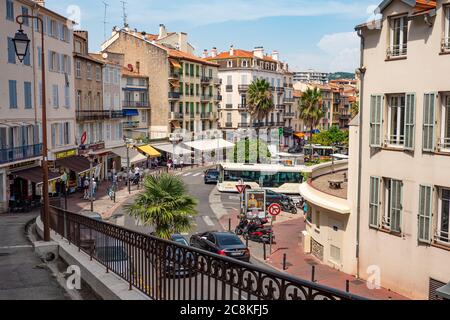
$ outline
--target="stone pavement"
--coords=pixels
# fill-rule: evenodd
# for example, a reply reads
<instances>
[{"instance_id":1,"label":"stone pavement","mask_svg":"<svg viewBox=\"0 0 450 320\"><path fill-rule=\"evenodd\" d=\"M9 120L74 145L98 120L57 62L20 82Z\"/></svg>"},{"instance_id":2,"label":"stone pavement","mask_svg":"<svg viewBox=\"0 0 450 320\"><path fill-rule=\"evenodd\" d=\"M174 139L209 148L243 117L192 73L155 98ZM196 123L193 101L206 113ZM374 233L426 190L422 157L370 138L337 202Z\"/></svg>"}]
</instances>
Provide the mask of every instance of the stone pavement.
<instances>
[{"instance_id":1,"label":"stone pavement","mask_svg":"<svg viewBox=\"0 0 450 320\"><path fill-rule=\"evenodd\" d=\"M304 279L311 280L312 266L315 265L315 279L317 283L345 291L346 287L346 280L350 281L349 289L351 293L372 299L381 300L393 299L394 300L405 300L407 298L384 288L376 289L369 289L365 282L321 263L311 255L303 253L301 233L305 228L305 224L303 214L291 215L293 214L282 212L274 223L273 228L276 240L272 247L272 253L269 252L269 245L266 245L266 263L278 270L300 278ZM221 217L220 222L223 228L228 230L229 218L231 220L232 231L238 223L238 213L236 209ZM249 248L253 257L264 263L263 244L249 241ZM287 270L283 271L283 255L286 254L286 262Z\"/></svg>"},{"instance_id":2,"label":"stone pavement","mask_svg":"<svg viewBox=\"0 0 450 320\"><path fill-rule=\"evenodd\" d=\"M65 300L70 298L65 291L51 274L45 265L34 251L32 244L27 238L25 228L28 222L32 220L38 215L38 211L32 213L0 214L0 300Z\"/></svg>"}]
</instances>

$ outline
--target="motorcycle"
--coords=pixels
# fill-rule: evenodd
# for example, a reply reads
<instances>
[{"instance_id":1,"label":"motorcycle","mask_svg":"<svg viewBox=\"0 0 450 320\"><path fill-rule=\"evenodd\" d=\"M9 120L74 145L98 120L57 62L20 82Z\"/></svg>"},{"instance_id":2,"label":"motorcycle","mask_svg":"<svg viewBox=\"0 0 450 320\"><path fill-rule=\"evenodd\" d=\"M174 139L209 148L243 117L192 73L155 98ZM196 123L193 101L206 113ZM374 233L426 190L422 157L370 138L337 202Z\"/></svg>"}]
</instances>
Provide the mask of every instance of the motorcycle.
<instances>
[{"instance_id":1,"label":"motorcycle","mask_svg":"<svg viewBox=\"0 0 450 320\"><path fill-rule=\"evenodd\" d=\"M280 205L282 206L282 210L286 212L290 212L292 214L297 214L298 212L297 207L292 198L288 197L280 201Z\"/></svg>"},{"instance_id":2,"label":"motorcycle","mask_svg":"<svg viewBox=\"0 0 450 320\"><path fill-rule=\"evenodd\" d=\"M245 240L249 240L259 242L264 242L269 243L271 238L272 240L276 239L273 233L272 227L263 225L269 221L266 218L262 219L257 218L252 221L248 223L245 229L242 234Z\"/></svg>"}]
</instances>

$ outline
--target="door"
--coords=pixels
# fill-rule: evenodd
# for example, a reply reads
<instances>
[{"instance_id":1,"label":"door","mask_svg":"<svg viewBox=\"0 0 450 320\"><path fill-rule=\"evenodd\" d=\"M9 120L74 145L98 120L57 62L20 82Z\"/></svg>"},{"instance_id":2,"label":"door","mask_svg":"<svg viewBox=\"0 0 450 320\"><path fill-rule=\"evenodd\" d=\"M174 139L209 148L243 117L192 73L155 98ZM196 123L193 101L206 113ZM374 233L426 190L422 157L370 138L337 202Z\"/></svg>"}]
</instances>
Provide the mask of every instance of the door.
<instances>
[{"instance_id":1,"label":"door","mask_svg":"<svg viewBox=\"0 0 450 320\"><path fill-rule=\"evenodd\" d=\"M332 263L340 265L342 258L342 244L343 224L339 221L328 217L328 221L329 229L328 233L329 255L329 259Z\"/></svg>"}]
</instances>

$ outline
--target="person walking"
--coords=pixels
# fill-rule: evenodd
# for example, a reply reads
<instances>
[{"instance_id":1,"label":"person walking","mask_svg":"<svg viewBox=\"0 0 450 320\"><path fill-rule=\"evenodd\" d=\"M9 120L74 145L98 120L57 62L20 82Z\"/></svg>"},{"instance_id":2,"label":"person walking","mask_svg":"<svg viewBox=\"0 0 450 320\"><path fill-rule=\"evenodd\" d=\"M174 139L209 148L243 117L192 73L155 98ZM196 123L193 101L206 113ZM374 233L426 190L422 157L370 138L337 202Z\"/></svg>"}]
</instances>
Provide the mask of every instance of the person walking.
<instances>
[{"instance_id":1,"label":"person walking","mask_svg":"<svg viewBox=\"0 0 450 320\"><path fill-rule=\"evenodd\" d=\"M167 162L168 171L170 171L172 164L172 159L169 159Z\"/></svg>"},{"instance_id":2,"label":"person walking","mask_svg":"<svg viewBox=\"0 0 450 320\"><path fill-rule=\"evenodd\" d=\"M115 193L117 191L118 183L118 177L117 173L114 173L112 179L112 189Z\"/></svg>"},{"instance_id":3,"label":"person walking","mask_svg":"<svg viewBox=\"0 0 450 320\"><path fill-rule=\"evenodd\" d=\"M307 220L308 210L308 206L306 200L305 200L303 204L304 219L305 221Z\"/></svg>"},{"instance_id":4,"label":"person walking","mask_svg":"<svg viewBox=\"0 0 450 320\"><path fill-rule=\"evenodd\" d=\"M88 177L85 177L84 180L83 184L84 192L84 199L87 200L89 199L89 191L90 183Z\"/></svg>"},{"instance_id":5,"label":"person walking","mask_svg":"<svg viewBox=\"0 0 450 320\"><path fill-rule=\"evenodd\" d=\"M97 183L95 179L96 178L92 178L92 197L95 202L95 198L97 190Z\"/></svg>"},{"instance_id":6,"label":"person walking","mask_svg":"<svg viewBox=\"0 0 450 320\"><path fill-rule=\"evenodd\" d=\"M183 159L180 159L180 164L181 172L183 169L184 163Z\"/></svg>"}]
</instances>

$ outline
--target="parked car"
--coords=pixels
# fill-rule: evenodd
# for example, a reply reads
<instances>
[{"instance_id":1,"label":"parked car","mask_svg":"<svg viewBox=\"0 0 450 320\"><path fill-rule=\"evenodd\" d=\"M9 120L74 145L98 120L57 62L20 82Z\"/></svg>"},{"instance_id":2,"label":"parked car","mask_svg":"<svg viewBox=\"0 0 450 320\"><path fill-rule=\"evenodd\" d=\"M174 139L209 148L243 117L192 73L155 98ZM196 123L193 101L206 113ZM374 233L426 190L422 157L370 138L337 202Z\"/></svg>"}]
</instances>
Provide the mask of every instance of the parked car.
<instances>
[{"instance_id":1,"label":"parked car","mask_svg":"<svg viewBox=\"0 0 450 320\"><path fill-rule=\"evenodd\" d=\"M89 229L91 228L86 227L82 224L80 224L79 229L79 233L80 247L84 249L88 252L92 250L97 246L96 241L98 233L96 231ZM99 221L103 221L102 217L99 213L86 210L82 210L79 214L85 217L86 217Z\"/></svg>"},{"instance_id":2,"label":"parked car","mask_svg":"<svg viewBox=\"0 0 450 320\"><path fill-rule=\"evenodd\" d=\"M219 180L219 171L216 169L209 169L205 171L204 180L204 182L205 184L214 183L216 184Z\"/></svg>"},{"instance_id":3,"label":"parked car","mask_svg":"<svg viewBox=\"0 0 450 320\"><path fill-rule=\"evenodd\" d=\"M238 236L230 232L223 232L213 231L211 232L206 232L198 234L191 236L190 241L191 246L198 248L221 255L247 262L249 262L250 258L250 252L246 246L241 240Z\"/></svg>"},{"instance_id":4,"label":"parked car","mask_svg":"<svg viewBox=\"0 0 450 320\"><path fill-rule=\"evenodd\" d=\"M288 153L300 153L302 150L302 146L300 145L296 145L292 147L291 146L288 150Z\"/></svg>"},{"instance_id":5,"label":"parked car","mask_svg":"<svg viewBox=\"0 0 450 320\"><path fill-rule=\"evenodd\" d=\"M181 248L176 248L169 246L166 251L165 269L165 273L166 277L178 277L191 276L195 275L196 271L195 272L196 260L194 254ZM188 242L182 235L178 234L171 235L171 240L175 242L185 246L189 246Z\"/></svg>"}]
</instances>

